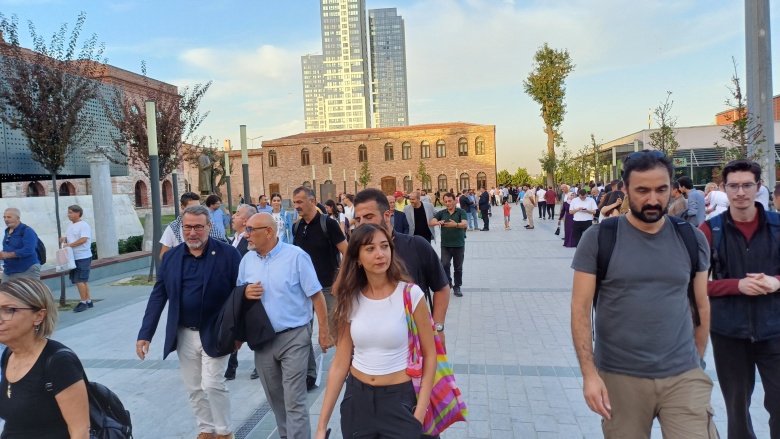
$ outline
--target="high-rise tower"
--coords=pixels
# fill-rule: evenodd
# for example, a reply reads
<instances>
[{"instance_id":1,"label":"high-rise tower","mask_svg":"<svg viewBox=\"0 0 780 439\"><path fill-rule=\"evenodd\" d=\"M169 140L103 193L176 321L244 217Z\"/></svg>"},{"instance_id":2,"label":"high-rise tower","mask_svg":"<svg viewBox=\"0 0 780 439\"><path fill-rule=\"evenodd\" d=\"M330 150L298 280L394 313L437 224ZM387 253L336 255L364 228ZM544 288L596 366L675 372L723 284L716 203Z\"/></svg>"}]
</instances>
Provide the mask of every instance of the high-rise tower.
<instances>
[{"instance_id":1,"label":"high-rise tower","mask_svg":"<svg viewBox=\"0 0 780 439\"><path fill-rule=\"evenodd\" d=\"M380 128L409 125L404 21L402 17L398 15L395 8L371 9L369 15L370 55L371 59L373 115L374 127Z\"/></svg>"}]
</instances>

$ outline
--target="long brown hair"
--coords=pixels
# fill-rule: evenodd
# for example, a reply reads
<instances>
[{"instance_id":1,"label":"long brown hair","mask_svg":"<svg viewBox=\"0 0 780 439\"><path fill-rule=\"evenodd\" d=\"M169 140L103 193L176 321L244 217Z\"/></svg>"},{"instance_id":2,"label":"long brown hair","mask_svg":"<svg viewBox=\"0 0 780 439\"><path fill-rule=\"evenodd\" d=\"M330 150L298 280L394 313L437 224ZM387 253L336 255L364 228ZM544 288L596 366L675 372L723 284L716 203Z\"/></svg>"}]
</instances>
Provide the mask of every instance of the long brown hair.
<instances>
[{"instance_id":1,"label":"long brown hair","mask_svg":"<svg viewBox=\"0 0 780 439\"><path fill-rule=\"evenodd\" d=\"M392 234L383 226L367 223L359 226L353 232L337 278L332 287L333 292L336 297L336 305L332 313L333 321L338 337L342 334L352 315L354 303L360 292L368 283L364 268L358 266L360 251L362 247L371 243L376 232L382 232L388 240L391 252L391 259L386 274L388 283L396 283L403 281L409 282L410 278L403 263L396 255Z\"/></svg>"}]
</instances>

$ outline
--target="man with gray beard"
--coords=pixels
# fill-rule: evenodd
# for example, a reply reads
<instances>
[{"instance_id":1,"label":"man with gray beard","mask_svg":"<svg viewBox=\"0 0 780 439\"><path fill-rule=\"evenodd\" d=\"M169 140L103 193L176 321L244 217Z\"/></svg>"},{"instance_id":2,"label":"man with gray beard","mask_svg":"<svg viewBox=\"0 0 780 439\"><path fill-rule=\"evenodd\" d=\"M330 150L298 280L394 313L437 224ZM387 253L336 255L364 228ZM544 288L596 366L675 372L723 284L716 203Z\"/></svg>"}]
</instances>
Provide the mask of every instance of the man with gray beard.
<instances>
[{"instance_id":1,"label":"man with gray beard","mask_svg":"<svg viewBox=\"0 0 780 439\"><path fill-rule=\"evenodd\" d=\"M220 352L217 347L215 323L221 309L235 287L241 258L239 252L230 245L208 237L212 226L209 209L203 206L187 207L182 215L181 230L186 245L179 245L166 252L161 261L156 282L151 293L136 344L137 355L143 360L149 351L150 344L165 306L169 302L163 349L163 359L176 349L183 380L188 392L191 408L196 418L200 433L197 439L232 439L230 403L224 372L227 365L229 352Z\"/></svg>"}]
</instances>

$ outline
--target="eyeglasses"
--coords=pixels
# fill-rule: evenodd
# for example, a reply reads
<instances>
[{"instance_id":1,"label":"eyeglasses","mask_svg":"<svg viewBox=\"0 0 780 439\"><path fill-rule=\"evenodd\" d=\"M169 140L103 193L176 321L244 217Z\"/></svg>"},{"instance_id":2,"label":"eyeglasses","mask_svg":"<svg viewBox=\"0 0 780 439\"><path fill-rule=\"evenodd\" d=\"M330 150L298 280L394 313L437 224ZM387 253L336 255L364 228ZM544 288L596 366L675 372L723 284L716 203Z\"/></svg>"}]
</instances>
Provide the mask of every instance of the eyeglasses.
<instances>
[{"instance_id":1,"label":"eyeglasses","mask_svg":"<svg viewBox=\"0 0 780 439\"><path fill-rule=\"evenodd\" d=\"M726 191L733 193L737 193L741 187L745 193L753 190L757 187L757 183L750 182L748 183L744 183L740 184L736 183L731 183L725 184Z\"/></svg>"},{"instance_id":2,"label":"eyeglasses","mask_svg":"<svg viewBox=\"0 0 780 439\"><path fill-rule=\"evenodd\" d=\"M182 225L182 230L185 232L189 232L193 230L197 232L201 232L205 229L206 225L197 225L193 226L189 225Z\"/></svg>"},{"instance_id":3,"label":"eyeglasses","mask_svg":"<svg viewBox=\"0 0 780 439\"><path fill-rule=\"evenodd\" d=\"M646 154L650 154L657 158L664 158L667 156L663 152L656 150L647 150L637 151L630 154L625 158L624 163L630 160L638 159L642 157Z\"/></svg>"},{"instance_id":4,"label":"eyeglasses","mask_svg":"<svg viewBox=\"0 0 780 439\"><path fill-rule=\"evenodd\" d=\"M248 235L257 230L265 229L269 227L270 226L256 227L246 226L245 229L245 233Z\"/></svg>"},{"instance_id":5,"label":"eyeglasses","mask_svg":"<svg viewBox=\"0 0 780 439\"><path fill-rule=\"evenodd\" d=\"M32 310L35 308L27 307L0 307L0 321L9 321L14 315L18 310Z\"/></svg>"}]
</instances>

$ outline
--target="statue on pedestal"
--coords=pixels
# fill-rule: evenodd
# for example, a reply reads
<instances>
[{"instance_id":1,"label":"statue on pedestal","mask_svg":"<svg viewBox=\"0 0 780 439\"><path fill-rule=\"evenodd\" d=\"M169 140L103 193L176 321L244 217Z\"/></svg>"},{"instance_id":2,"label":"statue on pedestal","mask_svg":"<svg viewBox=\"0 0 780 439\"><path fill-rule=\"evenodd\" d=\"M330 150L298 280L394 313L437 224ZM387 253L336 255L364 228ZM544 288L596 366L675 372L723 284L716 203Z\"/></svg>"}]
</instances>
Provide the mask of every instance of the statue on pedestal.
<instances>
[{"instance_id":1,"label":"statue on pedestal","mask_svg":"<svg viewBox=\"0 0 780 439\"><path fill-rule=\"evenodd\" d=\"M207 195L212 193L212 169L214 164L206 154L202 154L198 157L199 177L199 190L201 195Z\"/></svg>"}]
</instances>

